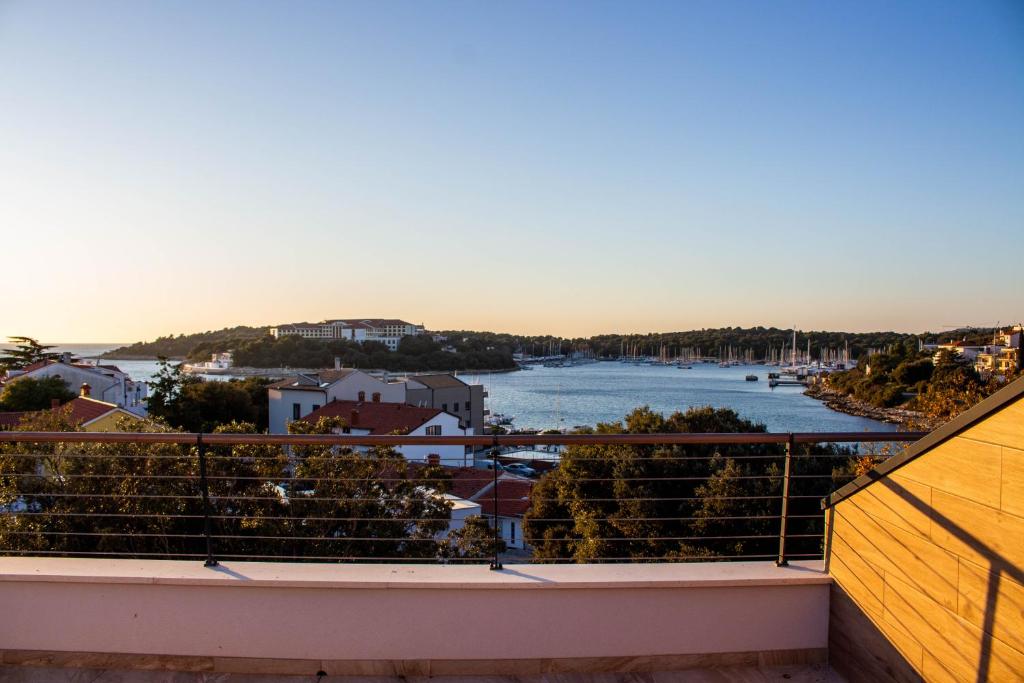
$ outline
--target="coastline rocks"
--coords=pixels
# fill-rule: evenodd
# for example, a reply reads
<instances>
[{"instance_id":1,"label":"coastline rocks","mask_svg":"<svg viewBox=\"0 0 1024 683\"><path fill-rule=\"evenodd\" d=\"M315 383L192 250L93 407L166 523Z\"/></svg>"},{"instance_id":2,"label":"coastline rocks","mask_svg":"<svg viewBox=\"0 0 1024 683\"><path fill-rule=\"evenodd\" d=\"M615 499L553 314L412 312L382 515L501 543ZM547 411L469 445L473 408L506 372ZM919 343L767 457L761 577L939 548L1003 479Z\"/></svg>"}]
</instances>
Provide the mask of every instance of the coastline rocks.
<instances>
[{"instance_id":1,"label":"coastline rocks","mask_svg":"<svg viewBox=\"0 0 1024 683\"><path fill-rule=\"evenodd\" d=\"M900 425L912 425L916 427L925 426L930 429L934 427L934 420L920 412L901 408L888 408L878 407L843 394L818 386L811 386L803 393L822 402L830 409L852 415Z\"/></svg>"}]
</instances>

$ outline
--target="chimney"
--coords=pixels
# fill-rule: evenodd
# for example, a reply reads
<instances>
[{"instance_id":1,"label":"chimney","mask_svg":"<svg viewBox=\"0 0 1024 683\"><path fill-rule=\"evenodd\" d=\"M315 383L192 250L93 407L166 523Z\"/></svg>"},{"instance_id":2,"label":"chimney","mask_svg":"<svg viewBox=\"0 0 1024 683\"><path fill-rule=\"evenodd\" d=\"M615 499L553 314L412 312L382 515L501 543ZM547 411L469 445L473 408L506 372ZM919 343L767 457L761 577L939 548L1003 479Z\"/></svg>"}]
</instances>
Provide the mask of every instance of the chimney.
<instances>
[{"instance_id":1,"label":"chimney","mask_svg":"<svg viewBox=\"0 0 1024 683\"><path fill-rule=\"evenodd\" d=\"M427 461L428 465L433 466L440 466L440 455L431 453L427 457Z\"/></svg>"},{"instance_id":2,"label":"chimney","mask_svg":"<svg viewBox=\"0 0 1024 683\"><path fill-rule=\"evenodd\" d=\"M80 396L85 397L89 397L91 392L91 386L87 383L82 383L80 390Z\"/></svg>"},{"instance_id":3,"label":"chimney","mask_svg":"<svg viewBox=\"0 0 1024 683\"><path fill-rule=\"evenodd\" d=\"M60 408L61 404L61 403L60 399L56 398L52 398L51 401L51 410L56 410Z\"/></svg>"},{"instance_id":4,"label":"chimney","mask_svg":"<svg viewBox=\"0 0 1024 683\"><path fill-rule=\"evenodd\" d=\"M381 401L381 394L378 392L374 392L372 395L372 401L375 403L380 403Z\"/></svg>"},{"instance_id":5,"label":"chimney","mask_svg":"<svg viewBox=\"0 0 1024 683\"><path fill-rule=\"evenodd\" d=\"M353 409L350 414L350 426L358 425L359 411L355 409Z\"/></svg>"},{"instance_id":6,"label":"chimney","mask_svg":"<svg viewBox=\"0 0 1024 683\"><path fill-rule=\"evenodd\" d=\"M334 369L336 370L340 370L341 368L341 360L339 356L335 356L334 359Z\"/></svg>"}]
</instances>

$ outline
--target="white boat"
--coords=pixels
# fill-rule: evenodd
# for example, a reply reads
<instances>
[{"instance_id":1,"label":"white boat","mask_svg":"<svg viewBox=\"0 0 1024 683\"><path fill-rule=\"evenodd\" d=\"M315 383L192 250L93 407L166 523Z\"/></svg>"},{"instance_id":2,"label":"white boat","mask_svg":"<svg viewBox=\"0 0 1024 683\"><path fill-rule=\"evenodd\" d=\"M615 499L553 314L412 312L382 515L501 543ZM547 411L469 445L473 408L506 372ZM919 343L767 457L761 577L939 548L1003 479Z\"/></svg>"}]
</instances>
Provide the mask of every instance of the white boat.
<instances>
[{"instance_id":1,"label":"white boat","mask_svg":"<svg viewBox=\"0 0 1024 683\"><path fill-rule=\"evenodd\" d=\"M227 374L232 369L232 356L231 352L211 354L211 360L199 363L183 364L182 371L191 374Z\"/></svg>"}]
</instances>

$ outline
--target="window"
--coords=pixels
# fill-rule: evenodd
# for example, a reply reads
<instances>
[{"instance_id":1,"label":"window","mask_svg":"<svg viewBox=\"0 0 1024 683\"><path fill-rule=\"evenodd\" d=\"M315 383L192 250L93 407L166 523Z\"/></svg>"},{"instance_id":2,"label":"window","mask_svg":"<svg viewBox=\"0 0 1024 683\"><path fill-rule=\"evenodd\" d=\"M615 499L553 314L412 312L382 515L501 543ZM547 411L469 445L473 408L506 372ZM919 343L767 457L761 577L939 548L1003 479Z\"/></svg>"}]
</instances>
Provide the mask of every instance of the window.
<instances>
[{"instance_id":1,"label":"window","mask_svg":"<svg viewBox=\"0 0 1024 683\"><path fill-rule=\"evenodd\" d=\"M357 400L360 402L364 402L365 400L365 391L359 391L357 396Z\"/></svg>"},{"instance_id":2,"label":"window","mask_svg":"<svg viewBox=\"0 0 1024 683\"><path fill-rule=\"evenodd\" d=\"M318 404L312 404L311 409L311 411L315 411L319 409L321 406Z\"/></svg>"},{"instance_id":3,"label":"window","mask_svg":"<svg viewBox=\"0 0 1024 683\"><path fill-rule=\"evenodd\" d=\"M439 425L434 425L426 427L426 436L440 436L442 432L442 427Z\"/></svg>"},{"instance_id":4,"label":"window","mask_svg":"<svg viewBox=\"0 0 1024 683\"><path fill-rule=\"evenodd\" d=\"M443 403L441 409L443 410L441 411L447 412L448 410L448 405L447 403Z\"/></svg>"},{"instance_id":5,"label":"window","mask_svg":"<svg viewBox=\"0 0 1024 683\"><path fill-rule=\"evenodd\" d=\"M458 413L460 409L460 405L459 402L455 402L454 405L454 411L452 412Z\"/></svg>"},{"instance_id":6,"label":"window","mask_svg":"<svg viewBox=\"0 0 1024 683\"><path fill-rule=\"evenodd\" d=\"M301 417L301 403L293 403L292 408L292 420L299 420Z\"/></svg>"},{"instance_id":7,"label":"window","mask_svg":"<svg viewBox=\"0 0 1024 683\"><path fill-rule=\"evenodd\" d=\"M471 410L471 401L466 401L465 404L465 410L468 412L472 411Z\"/></svg>"},{"instance_id":8,"label":"window","mask_svg":"<svg viewBox=\"0 0 1024 683\"><path fill-rule=\"evenodd\" d=\"M510 524L510 543L515 545L516 541L516 524L513 520Z\"/></svg>"}]
</instances>

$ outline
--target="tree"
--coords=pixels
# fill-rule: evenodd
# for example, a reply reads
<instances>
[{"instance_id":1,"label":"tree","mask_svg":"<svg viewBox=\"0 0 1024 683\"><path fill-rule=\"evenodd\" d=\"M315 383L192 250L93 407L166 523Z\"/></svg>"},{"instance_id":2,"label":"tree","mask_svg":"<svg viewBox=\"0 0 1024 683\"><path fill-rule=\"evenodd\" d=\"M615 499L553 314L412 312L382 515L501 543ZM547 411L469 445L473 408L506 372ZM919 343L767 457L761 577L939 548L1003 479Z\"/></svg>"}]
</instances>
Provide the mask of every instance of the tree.
<instances>
[{"instance_id":1,"label":"tree","mask_svg":"<svg viewBox=\"0 0 1024 683\"><path fill-rule=\"evenodd\" d=\"M480 552L477 523L459 536L443 539L452 506L439 492L447 488L440 468L412 466L392 449L380 448L364 453L324 445L295 447L289 452L268 444L209 445L205 447L213 552L223 558L339 559L428 559ZM205 555L204 509L199 491L199 453L195 444L115 443L69 443L24 444L0 442L0 508L32 514L0 515L0 549L19 552L76 553L200 558ZM40 412L21 429L76 432L65 410ZM343 422L324 419L315 425L295 422L297 432L328 435ZM219 432L254 433L253 424L228 423Z\"/></svg>"},{"instance_id":2,"label":"tree","mask_svg":"<svg viewBox=\"0 0 1024 683\"><path fill-rule=\"evenodd\" d=\"M728 445L694 444L690 445L628 445L570 446L563 451L559 467L544 475L534 487L524 523L524 536L530 539L536 561L568 560L585 561L593 559L680 560L738 556L765 559L777 554L784 448L777 444ZM791 553L813 553L821 549L814 535L822 531L815 496L825 497L840 480L848 479L842 464L852 453L833 446L804 447L799 454L799 478L791 481L791 509L793 528L800 530L788 545ZM764 426L742 419L732 410L706 407L665 416L642 407L626 416L625 423L599 424L596 433L719 433L764 432ZM833 472L836 455L842 467Z\"/></svg>"},{"instance_id":3,"label":"tree","mask_svg":"<svg viewBox=\"0 0 1024 683\"><path fill-rule=\"evenodd\" d=\"M232 379L227 381L205 381L200 378L184 374L178 365L161 358L160 367L152 382L148 405L149 413L161 418L174 427L187 431L198 432L211 432L221 425L232 423L252 423L259 431L266 431L268 423L268 408L266 394L267 378Z\"/></svg>"},{"instance_id":4,"label":"tree","mask_svg":"<svg viewBox=\"0 0 1024 683\"><path fill-rule=\"evenodd\" d=\"M256 424L261 414L258 404L254 403L252 394L235 381L199 381L187 381L165 415L169 423L186 431L199 432L210 432L222 425L235 422ZM266 403L265 393L262 403ZM266 420L261 427L266 428Z\"/></svg>"},{"instance_id":5,"label":"tree","mask_svg":"<svg viewBox=\"0 0 1024 683\"><path fill-rule=\"evenodd\" d=\"M6 351L5 355L0 356L0 367L7 369L21 369L34 363L57 358L59 354L48 351L54 346L40 344L37 340L26 336L12 336L7 338L14 344L14 348Z\"/></svg>"},{"instance_id":6,"label":"tree","mask_svg":"<svg viewBox=\"0 0 1024 683\"><path fill-rule=\"evenodd\" d=\"M478 515L474 515L465 519L462 527L449 533L447 537L439 543L438 557L445 559L489 559L497 553L504 552L507 548L506 543L500 538L495 539L493 529L484 517Z\"/></svg>"},{"instance_id":7,"label":"tree","mask_svg":"<svg viewBox=\"0 0 1024 683\"><path fill-rule=\"evenodd\" d=\"M915 406L930 417L943 420L948 420L974 405L998 388L995 383L985 384L968 361L959 354L944 349L938 355L932 376L924 392L917 397Z\"/></svg>"},{"instance_id":8,"label":"tree","mask_svg":"<svg viewBox=\"0 0 1024 683\"><path fill-rule=\"evenodd\" d=\"M54 376L41 378L25 377L11 380L7 382L0 397L0 409L7 411L33 411L50 409L54 400L64 403L74 398L75 394L70 391L62 378Z\"/></svg>"},{"instance_id":9,"label":"tree","mask_svg":"<svg viewBox=\"0 0 1024 683\"><path fill-rule=\"evenodd\" d=\"M183 374L180 364L172 363L165 357L160 357L158 370L149 383L150 392L147 402L148 411L153 415L166 418L173 407L185 383L192 379Z\"/></svg>"}]
</instances>

